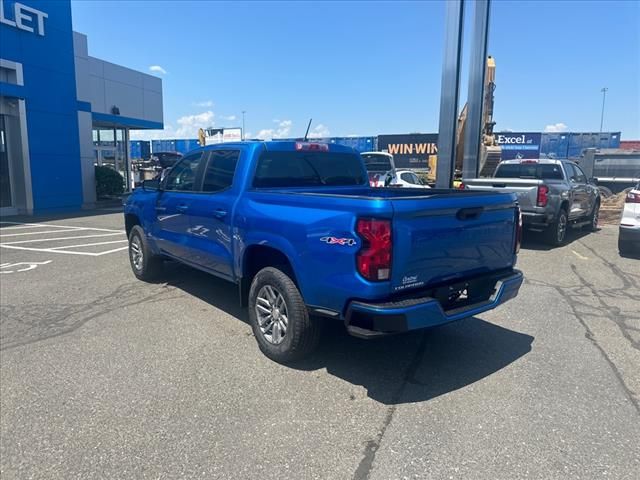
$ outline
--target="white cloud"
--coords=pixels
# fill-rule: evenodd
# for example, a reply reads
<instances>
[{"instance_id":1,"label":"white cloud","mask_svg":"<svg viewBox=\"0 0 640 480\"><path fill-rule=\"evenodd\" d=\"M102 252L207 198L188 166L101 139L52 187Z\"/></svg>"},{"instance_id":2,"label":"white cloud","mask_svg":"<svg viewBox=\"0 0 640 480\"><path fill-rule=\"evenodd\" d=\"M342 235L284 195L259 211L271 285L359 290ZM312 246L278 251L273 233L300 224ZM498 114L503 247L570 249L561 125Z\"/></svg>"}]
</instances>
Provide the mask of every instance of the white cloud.
<instances>
[{"instance_id":1,"label":"white cloud","mask_svg":"<svg viewBox=\"0 0 640 480\"><path fill-rule=\"evenodd\" d=\"M256 138L263 139L286 138L290 136L291 130L293 124L291 120L284 120L278 122L278 128L264 129L260 130L256 136Z\"/></svg>"},{"instance_id":2,"label":"white cloud","mask_svg":"<svg viewBox=\"0 0 640 480\"><path fill-rule=\"evenodd\" d=\"M330 132L328 128L326 126L322 124L318 124L316 127L311 130L309 134L309 138L321 138L328 137L330 136Z\"/></svg>"},{"instance_id":3,"label":"white cloud","mask_svg":"<svg viewBox=\"0 0 640 480\"><path fill-rule=\"evenodd\" d=\"M197 138L198 128L205 128L215 126L215 115L213 111L209 110L204 112L196 114L182 116L176 120L177 129L170 124L165 124L164 130L145 130L131 131L131 140L138 140L176 139L193 139Z\"/></svg>"},{"instance_id":4,"label":"white cloud","mask_svg":"<svg viewBox=\"0 0 640 480\"><path fill-rule=\"evenodd\" d=\"M148 67L150 72L161 74L166 76L167 72L162 66L156 65L153 65Z\"/></svg>"},{"instance_id":5,"label":"white cloud","mask_svg":"<svg viewBox=\"0 0 640 480\"><path fill-rule=\"evenodd\" d=\"M212 108L214 105L213 101L209 100L205 100L205 101L198 102L194 102L194 105L200 107L208 108Z\"/></svg>"},{"instance_id":6,"label":"white cloud","mask_svg":"<svg viewBox=\"0 0 640 480\"><path fill-rule=\"evenodd\" d=\"M176 131L176 138L197 138L198 130L200 128L206 128L214 125L214 112L210 110L199 114L189 115L181 117L177 120L179 126Z\"/></svg>"},{"instance_id":7,"label":"white cloud","mask_svg":"<svg viewBox=\"0 0 640 480\"><path fill-rule=\"evenodd\" d=\"M561 123L551 124L546 126L544 130L544 132L553 133L561 132L565 132L568 130L568 126L566 124L559 122Z\"/></svg>"},{"instance_id":8,"label":"white cloud","mask_svg":"<svg viewBox=\"0 0 640 480\"><path fill-rule=\"evenodd\" d=\"M237 117L236 115L222 116L222 114L219 118L222 120L227 121L234 121L238 118Z\"/></svg>"}]
</instances>

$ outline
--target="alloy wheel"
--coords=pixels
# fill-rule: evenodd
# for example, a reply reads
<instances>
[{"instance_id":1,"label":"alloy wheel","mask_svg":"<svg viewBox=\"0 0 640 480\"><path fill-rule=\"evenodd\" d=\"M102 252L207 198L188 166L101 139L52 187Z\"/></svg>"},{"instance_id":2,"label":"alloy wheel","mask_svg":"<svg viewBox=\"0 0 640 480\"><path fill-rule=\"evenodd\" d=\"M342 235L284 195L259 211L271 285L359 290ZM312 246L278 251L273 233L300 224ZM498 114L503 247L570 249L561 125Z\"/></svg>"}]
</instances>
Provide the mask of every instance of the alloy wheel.
<instances>
[{"instance_id":1,"label":"alloy wheel","mask_svg":"<svg viewBox=\"0 0 640 480\"><path fill-rule=\"evenodd\" d=\"M255 310L259 328L264 338L270 343L276 345L281 344L286 335L288 326L288 314L286 302L282 294L274 287L270 285L265 285L260 290L257 296Z\"/></svg>"},{"instance_id":2,"label":"alloy wheel","mask_svg":"<svg viewBox=\"0 0 640 480\"><path fill-rule=\"evenodd\" d=\"M143 263L144 259L142 247L140 239L138 236L133 236L135 237L131 240L130 247L130 253L132 262L136 270L141 271L143 267Z\"/></svg>"}]
</instances>

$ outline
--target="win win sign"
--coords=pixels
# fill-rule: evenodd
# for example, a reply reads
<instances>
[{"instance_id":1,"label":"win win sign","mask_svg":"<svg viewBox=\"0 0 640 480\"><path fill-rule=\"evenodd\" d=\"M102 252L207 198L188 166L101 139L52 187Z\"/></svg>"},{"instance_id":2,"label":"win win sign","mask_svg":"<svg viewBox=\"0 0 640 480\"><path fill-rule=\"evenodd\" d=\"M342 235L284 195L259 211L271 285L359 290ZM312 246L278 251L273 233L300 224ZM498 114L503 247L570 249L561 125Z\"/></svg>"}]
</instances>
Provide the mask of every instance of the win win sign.
<instances>
[{"instance_id":1,"label":"win win sign","mask_svg":"<svg viewBox=\"0 0 640 480\"><path fill-rule=\"evenodd\" d=\"M378 150L387 152L393 155L395 164L397 168L412 168L423 169L429 166L429 157L433 155L437 155L438 149L437 144L438 134L401 134L399 135L380 135L378 138Z\"/></svg>"}]
</instances>

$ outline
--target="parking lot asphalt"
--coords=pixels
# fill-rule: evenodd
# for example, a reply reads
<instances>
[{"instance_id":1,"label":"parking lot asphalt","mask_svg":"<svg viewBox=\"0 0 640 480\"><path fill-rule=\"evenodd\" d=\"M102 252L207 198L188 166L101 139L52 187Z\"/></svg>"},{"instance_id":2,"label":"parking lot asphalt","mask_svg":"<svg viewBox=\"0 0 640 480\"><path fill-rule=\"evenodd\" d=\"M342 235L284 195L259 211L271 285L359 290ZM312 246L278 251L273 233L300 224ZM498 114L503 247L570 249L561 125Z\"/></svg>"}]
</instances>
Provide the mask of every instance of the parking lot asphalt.
<instances>
[{"instance_id":1,"label":"parking lot asphalt","mask_svg":"<svg viewBox=\"0 0 640 480\"><path fill-rule=\"evenodd\" d=\"M573 233L565 247L550 250L530 238L525 244L518 263L527 278L517 298L492 312L431 330L368 342L347 336L339 324L330 326L315 357L292 367L275 364L259 353L244 311L237 306L236 287L178 264L168 264L162 283L137 282L129 268L121 214L104 211L80 217L52 219L2 219L0 235L0 477L58 479L254 478L267 479L340 479L461 478L496 479L637 478L640 463L640 260L618 257L615 226L588 235Z\"/></svg>"}]
</instances>

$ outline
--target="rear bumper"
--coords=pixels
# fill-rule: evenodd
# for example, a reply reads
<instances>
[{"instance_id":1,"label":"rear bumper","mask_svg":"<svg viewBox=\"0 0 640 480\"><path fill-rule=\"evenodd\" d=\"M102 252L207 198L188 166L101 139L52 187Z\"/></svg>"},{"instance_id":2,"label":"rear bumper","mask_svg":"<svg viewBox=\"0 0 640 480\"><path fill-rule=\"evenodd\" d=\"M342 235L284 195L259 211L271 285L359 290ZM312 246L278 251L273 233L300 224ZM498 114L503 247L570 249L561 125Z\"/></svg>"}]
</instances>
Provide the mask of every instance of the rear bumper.
<instances>
[{"instance_id":1,"label":"rear bumper","mask_svg":"<svg viewBox=\"0 0 640 480\"><path fill-rule=\"evenodd\" d=\"M349 304L345 318L345 324L350 334L362 338L370 338L440 325L472 316L494 308L499 305L517 296L520 287L523 281L523 273L518 270L514 270L507 274L487 277L486 281L492 283L488 286L491 295L485 300L456 308L445 310L437 299L429 297L406 298L396 301L377 303L369 303L358 301L354 301Z\"/></svg>"},{"instance_id":2,"label":"rear bumper","mask_svg":"<svg viewBox=\"0 0 640 480\"><path fill-rule=\"evenodd\" d=\"M528 228L546 228L553 221L553 217L545 213L522 212L523 227Z\"/></svg>"}]
</instances>

